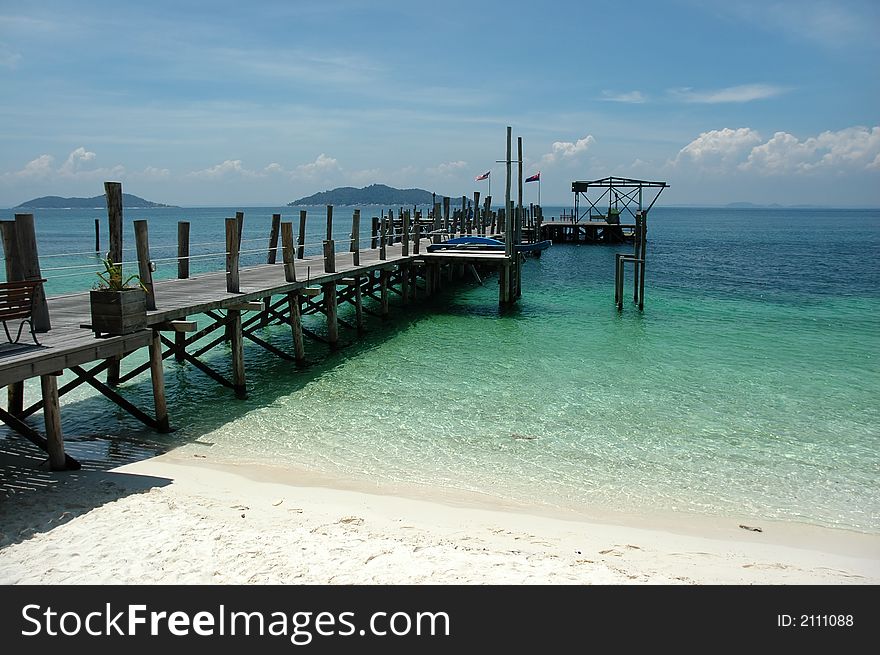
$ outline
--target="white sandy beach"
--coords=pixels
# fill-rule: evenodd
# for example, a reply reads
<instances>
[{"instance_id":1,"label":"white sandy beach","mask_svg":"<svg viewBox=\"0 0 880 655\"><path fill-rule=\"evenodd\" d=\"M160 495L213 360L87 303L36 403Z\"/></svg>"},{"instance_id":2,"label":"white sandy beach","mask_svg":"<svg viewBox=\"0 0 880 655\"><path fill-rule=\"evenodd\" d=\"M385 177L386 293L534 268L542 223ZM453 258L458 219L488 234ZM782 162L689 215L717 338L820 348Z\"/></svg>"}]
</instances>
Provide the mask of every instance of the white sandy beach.
<instances>
[{"instance_id":1,"label":"white sandy beach","mask_svg":"<svg viewBox=\"0 0 880 655\"><path fill-rule=\"evenodd\" d=\"M525 510L450 497L432 500L325 486L326 482L281 469L220 466L202 458L172 453L107 471L57 474L62 481L48 489L26 489L0 499L0 584L66 584L251 584L291 583L336 584L877 584L880 580L880 536L785 524L760 523L761 532L740 528L742 522L686 519L671 525L630 517L621 523L532 514Z\"/></svg>"}]
</instances>

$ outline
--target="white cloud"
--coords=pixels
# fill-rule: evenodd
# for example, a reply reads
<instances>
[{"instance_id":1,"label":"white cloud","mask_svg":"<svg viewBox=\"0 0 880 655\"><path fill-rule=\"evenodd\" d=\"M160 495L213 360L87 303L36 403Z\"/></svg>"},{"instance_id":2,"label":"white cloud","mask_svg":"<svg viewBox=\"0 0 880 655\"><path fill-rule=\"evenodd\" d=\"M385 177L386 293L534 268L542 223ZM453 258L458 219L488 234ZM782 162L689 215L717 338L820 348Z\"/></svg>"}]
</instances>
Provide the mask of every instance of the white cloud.
<instances>
[{"instance_id":1,"label":"white cloud","mask_svg":"<svg viewBox=\"0 0 880 655\"><path fill-rule=\"evenodd\" d=\"M151 179L169 179L171 174L169 169L165 168L160 168L151 166L147 166L142 172L136 174L137 177Z\"/></svg>"},{"instance_id":2,"label":"white cloud","mask_svg":"<svg viewBox=\"0 0 880 655\"><path fill-rule=\"evenodd\" d=\"M672 164L676 165L687 162L693 162L708 166L720 166L741 159L744 153L761 141L760 135L753 129L744 127L735 129L726 128L704 132L680 150Z\"/></svg>"},{"instance_id":3,"label":"white cloud","mask_svg":"<svg viewBox=\"0 0 880 655\"><path fill-rule=\"evenodd\" d=\"M777 132L770 140L752 149L747 160L739 166L744 170L754 170L767 173L787 173L792 172L805 173L821 169L859 170L876 168L880 159L880 127L869 128L858 126L838 131L826 131L815 137L810 137L802 141L787 132Z\"/></svg>"},{"instance_id":4,"label":"white cloud","mask_svg":"<svg viewBox=\"0 0 880 655\"><path fill-rule=\"evenodd\" d=\"M373 168L371 169L364 169L351 173L349 176L353 183L364 185L371 183L375 183L381 179L382 171L378 168Z\"/></svg>"},{"instance_id":5,"label":"white cloud","mask_svg":"<svg viewBox=\"0 0 880 655\"><path fill-rule=\"evenodd\" d=\"M266 174L280 173L284 173L285 171L283 167L279 164L274 162L268 165L263 169Z\"/></svg>"},{"instance_id":6,"label":"white cloud","mask_svg":"<svg viewBox=\"0 0 880 655\"><path fill-rule=\"evenodd\" d=\"M81 167L82 163L95 160L96 156L94 152L88 151L83 147L79 147L70 153L64 164L60 167L58 172L63 176L71 176L82 170Z\"/></svg>"},{"instance_id":7,"label":"white cloud","mask_svg":"<svg viewBox=\"0 0 880 655\"><path fill-rule=\"evenodd\" d=\"M446 176L454 174L468 166L467 162L462 160L446 162L444 162L435 167L426 169L426 172L431 175L442 175Z\"/></svg>"},{"instance_id":8,"label":"white cloud","mask_svg":"<svg viewBox=\"0 0 880 655\"><path fill-rule=\"evenodd\" d=\"M216 179L234 175L249 177L257 176L257 174L243 167L241 160L225 160L225 161L212 167L189 173L190 176L205 179Z\"/></svg>"},{"instance_id":9,"label":"white cloud","mask_svg":"<svg viewBox=\"0 0 880 655\"><path fill-rule=\"evenodd\" d=\"M23 169L14 173L14 176L26 178L47 177L53 173L52 165L54 161L54 156L47 154L43 154L25 165Z\"/></svg>"},{"instance_id":10,"label":"white cloud","mask_svg":"<svg viewBox=\"0 0 880 655\"><path fill-rule=\"evenodd\" d=\"M317 175L342 170L339 165L337 159L328 156L322 152L314 161L306 164L298 165L295 170L295 173L300 176L311 177Z\"/></svg>"},{"instance_id":11,"label":"white cloud","mask_svg":"<svg viewBox=\"0 0 880 655\"><path fill-rule=\"evenodd\" d=\"M601 100L615 102L634 104L641 104L646 102L647 98L638 90L622 93L618 93L606 90L602 92Z\"/></svg>"},{"instance_id":12,"label":"white cloud","mask_svg":"<svg viewBox=\"0 0 880 655\"><path fill-rule=\"evenodd\" d=\"M590 146L596 142L592 134L585 137L580 139L575 142L554 142L552 145L552 151L542 156L541 162L545 164L551 164L561 159L572 159L587 151Z\"/></svg>"},{"instance_id":13,"label":"white cloud","mask_svg":"<svg viewBox=\"0 0 880 655\"><path fill-rule=\"evenodd\" d=\"M689 103L704 104L737 103L742 103L769 98L785 93L789 90L783 87L765 84L750 84L724 88L715 90L697 91L689 87L669 90L669 95L674 99Z\"/></svg>"}]
</instances>

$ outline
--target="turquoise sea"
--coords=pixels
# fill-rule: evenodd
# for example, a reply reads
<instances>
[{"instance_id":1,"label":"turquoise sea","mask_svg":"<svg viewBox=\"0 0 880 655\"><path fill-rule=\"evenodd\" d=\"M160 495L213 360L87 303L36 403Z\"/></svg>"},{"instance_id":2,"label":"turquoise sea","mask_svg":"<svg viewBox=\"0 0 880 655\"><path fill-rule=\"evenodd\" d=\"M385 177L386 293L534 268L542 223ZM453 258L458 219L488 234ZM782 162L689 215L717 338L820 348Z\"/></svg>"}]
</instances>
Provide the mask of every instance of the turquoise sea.
<instances>
[{"instance_id":1,"label":"turquoise sea","mask_svg":"<svg viewBox=\"0 0 880 655\"><path fill-rule=\"evenodd\" d=\"M800 522L880 533L880 210L657 208L650 214L645 312L639 313L629 302L619 314L612 304L614 252L630 247L556 245L524 266L522 300L513 310L499 311L496 279L450 287L432 302L393 310L391 322L370 321L364 341L342 332L352 344L333 355L312 343L309 368L300 372L252 344L245 346L250 398L242 402L189 365L166 362L173 435L155 435L100 396L81 388L63 399L63 425L70 452L94 466L182 446L215 460L260 463L310 469L358 481L470 491L539 507L647 515L667 512ZM87 289L94 279L94 217L106 218L102 210L35 211L41 260L51 295ZM177 220L191 220L197 270L219 269L224 216L232 216L236 208L125 210L131 247L130 221L147 217L158 278L175 276L176 232ZM245 208L245 250L256 250L243 263L264 261L270 214L280 211L296 224L298 211L291 208ZM144 375L127 385L125 395L150 408L150 379ZM324 208L309 208L309 243L319 244L324 227ZM352 208L335 208L337 238L348 235ZM263 337L287 349L290 331L274 326ZM226 370L229 351L221 346L211 353L217 368ZM18 439L3 431L0 446ZM364 207L361 215L371 217L378 209ZM31 423L42 430L39 414Z\"/></svg>"}]
</instances>

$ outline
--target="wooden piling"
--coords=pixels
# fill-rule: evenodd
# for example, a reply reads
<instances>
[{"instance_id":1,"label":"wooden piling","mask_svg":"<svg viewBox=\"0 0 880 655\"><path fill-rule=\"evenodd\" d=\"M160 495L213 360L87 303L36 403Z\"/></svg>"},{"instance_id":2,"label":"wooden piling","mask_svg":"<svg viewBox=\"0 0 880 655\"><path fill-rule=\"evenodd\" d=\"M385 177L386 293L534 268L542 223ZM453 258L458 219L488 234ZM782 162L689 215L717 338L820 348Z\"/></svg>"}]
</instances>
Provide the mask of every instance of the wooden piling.
<instances>
[{"instance_id":1,"label":"wooden piling","mask_svg":"<svg viewBox=\"0 0 880 655\"><path fill-rule=\"evenodd\" d=\"M95 252L98 253L100 252L100 219L94 219L95 225Z\"/></svg>"},{"instance_id":2,"label":"wooden piling","mask_svg":"<svg viewBox=\"0 0 880 655\"><path fill-rule=\"evenodd\" d=\"M326 207L326 240L333 240L332 224L333 222L333 206L328 204Z\"/></svg>"},{"instance_id":3,"label":"wooden piling","mask_svg":"<svg viewBox=\"0 0 880 655\"><path fill-rule=\"evenodd\" d=\"M233 388L237 398L242 399L247 399L247 394L244 359L243 352L243 340L241 316L241 311L234 309L227 309L227 315L229 326L229 334L232 353L233 383Z\"/></svg>"},{"instance_id":4,"label":"wooden piling","mask_svg":"<svg viewBox=\"0 0 880 655\"><path fill-rule=\"evenodd\" d=\"M299 228L298 239L297 244L298 242L297 258L304 259L304 248L306 228L307 210L300 210Z\"/></svg>"},{"instance_id":5,"label":"wooden piling","mask_svg":"<svg viewBox=\"0 0 880 655\"><path fill-rule=\"evenodd\" d=\"M66 462L60 416L60 407L56 376L52 374L40 375L44 419L50 468L54 471L66 470Z\"/></svg>"},{"instance_id":6,"label":"wooden piling","mask_svg":"<svg viewBox=\"0 0 880 655\"><path fill-rule=\"evenodd\" d=\"M146 289L145 299L147 310L156 310L155 291L152 276L152 263L149 250L148 225L147 220L134 220L134 227L140 284Z\"/></svg>"},{"instance_id":7,"label":"wooden piling","mask_svg":"<svg viewBox=\"0 0 880 655\"><path fill-rule=\"evenodd\" d=\"M413 225L413 254L417 256L420 252L421 226L420 221L417 220Z\"/></svg>"},{"instance_id":8,"label":"wooden piling","mask_svg":"<svg viewBox=\"0 0 880 655\"><path fill-rule=\"evenodd\" d=\"M388 287L389 277L389 271L384 269L380 271L380 297L381 315L383 318L387 318L389 314L389 291Z\"/></svg>"},{"instance_id":9,"label":"wooden piling","mask_svg":"<svg viewBox=\"0 0 880 655\"><path fill-rule=\"evenodd\" d=\"M409 256L409 245L410 237L409 233L410 229L410 214L408 209L402 214L402 231L403 237L401 243L401 252L402 256Z\"/></svg>"},{"instance_id":10,"label":"wooden piling","mask_svg":"<svg viewBox=\"0 0 880 655\"><path fill-rule=\"evenodd\" d=\"M295 259L295 255L293 239L293 225L289 222L285 222L280 225L282 245L282 257L286 282L296 282Z\"/></svg>"},{"instance_id":11,"label":"wooden piling","mask_svg":"<svg viewBox=\"0 0 880 655\"><path fill-rule=\"evenodd\" d=\"M355 276L354 296L355 300L356 324L357 331L361 334L364 330L364 322L362 280L362 276Z\"/></svg>"},{"instance_id":12,"label":"wooden piling","mask_svg":"<svg viewBox=\"0 0 880 655\"><path fill-rule=\"evenodd\" d=\"M482 221L480 214L479 200L481 195L479 191L473 191L473 217L474 229L477 235L479 236L483 234Z\"/></svg>"},{"instance_id":13,"label":"wooden piling","mask_svg":"<svg viewBox=\"0 0 880 655\"><path fill-rule=\"evenodd\" d=\"M7 411L16 418L21 418L24 410L24 381L9 384L7 388Z\"/></svg>"},{"instance_id":14,"label":"wooden piling","mask_svg":"<svg viewBox=\"0 0 880 655\"><path fill-rule=\"evenodd\" d=\"M335 263L335 242L332 240L325 240L323 243L324 271L328 273L332 273L336 272Z\"/></svg>"},{"instance_id":15,"label":"wooden piling","mask_svg":"<svg viewBox=\"0 0 880 655\"><path fill-rule=\"evenodd\" d=\"M450 198L444 196L443 201L443 229L447 237L451 235L449 233L450 229Z\"/></svg>"},{"instance_id":16,"label":"wooden piling","mask_svg":"<svg viewBox=\"0 0 880 655\"><path fill-rule=\"evenodd\" d=\"M322 285L327 320L328 338L330 348L334 350L338 348L339 334L338 330L337 303L337 291L335 282L330 282Z\"/></svg>"},{"instance_id":17,"label":"wooden piling","mask_svg":"<svg viewBox=\"0 0 880 655\"><path fill-rule=\"evenodd\" d=\"M190 272L190 250L189 246L190 240L190 222L186 221L178 221L178 279L188 279Z\"/></svg>"},{"instance_id":18,"label":"wooden piling","mask_svg":"<svg viewBox=\"0 0 880 655\"><path fill-rule=\"evenodd\" d=\"M644 292L645 278L647 231L647 211L643 211L642 215L640 241L640 258L641 262L639 272L639 310L644 310Z\"/></svg>"},{"instance_id":19,"label":"wooden piling","mask_svg":"<svg viewBox=\"0 0 880 655\"><path fill-rule=\"evenodd\" d=\"M32 214L15 214L15 234L17 254L20 259L18 265L23 279L38 280L42 278L35 232L34 218ZM39 284L34 291L32 317L33 327L36 332L48 332L51 327L46 295L43 286Z\"/></svg>"},{"instance_id":20,"label":"wooden piling","mask_svg":"<svg viewBox=\"0 0 880 655\"><path fill-rule=\"evenodd\" d=\"M270 231L267 259L267 264L275 264L277 260L277 250L281 218L281 214L273 214Z\"/></svg>"},{"instance_id":21,"label":"wooden piling","mask_svg":"<svg viewBox=\"0 0 880 655\"><path fill-rule=\"evenodd\" d=\"M109 248L108 255L111 261L115 264L122 264L123 211L122 187L121 182L104 182L105 196L108 211L109 239Z\"/></svg>"},{"instance_id":22,"label":"wooden piling","mask_svg":"<svg viewBox=\"0 0 880 655\"><path fill-rule=\"evenodd\" d=\"M386 245L387 237L387 226L385 218L383 217L380 224L379 254L379 259L384 261L387 257Z\"/></svg>"},{"instance_id":23,"label":"wooden piling","mask_svg":"<svg viewBox=\"0 0 880 655\"><path fill-rule=\"evenodd\" d=\"M352 254L352 261L354 266L360 266L359 255L360 248L359 243L360 239L359 235L360 223L360 210L356 208L353 212L350 251Z\"/></svg>"},{"instance_id":24,"label":"wooden piling","mask_svg":"<svg viewBox=\"0 0 880 655\"><path fill-rule=\"evenodd\" d=\"M467 219L467 198L463 195L461 199L462 200L461 207L461 214L459 232L461 235L465 235L466 231L469 236L470 234L470 230L469 223Z\"/></svg>"},{"instance_id":25,"label":"wooden piling","mask_svg":"<svg viewBox=\"0 0 880 655\"><path fill-rule=\"evenodd\" d=\"M226 281L227 291L231 293L236 293L240 292L239 268L239 251L240 247L239 234L239 228L240 222L235 218L227 218L225 221L226 233Z\"/></svg>"},{"instance_id":26,"label":"wooden piling","mask_svg":"<svg viewBox=\"0 0 880 655\"><path fill-rule=\"evenodd\" d=\"M373 216L371 219L371 241L370 248L374 250L378 247L379 223L379 217Z\"/></svg>"},{"instance_id":27,"label":"wooden piling","mask_svg":"<svg viewBox=\"0 0 880 655\"><path fill-rule=\"evenodd\" d=\"M287 292L287 297L289 313L289 319L294 345L295 357L295 361L298 366L302 366L305 362L305 355L301 315L301 294L297 291Z\"/></svg>"},{"instance_id":28,"label":"wooden piling","mask_svg":"<svg viewBox=\"0 0 880 655\"><path fill-rule=\"evenodd\" d=\"M153 331L153 336L149 346L149 356L151 379L157 427L158 431L167 434L170 430L165 391L161 338L159 331Z\"/></svg>"},{"instance_id":29,"label":"wooden piling","mask_svg":"<svg viewBox=\"0 0 880 655\"><path fill-rule=\"evenodd\" d=\"M237 223L237 236L239 247L239 251L242 241L243 229L244 213L243 211L237 211L235 214L235 219Z\"/></svg>"}]
</instances>

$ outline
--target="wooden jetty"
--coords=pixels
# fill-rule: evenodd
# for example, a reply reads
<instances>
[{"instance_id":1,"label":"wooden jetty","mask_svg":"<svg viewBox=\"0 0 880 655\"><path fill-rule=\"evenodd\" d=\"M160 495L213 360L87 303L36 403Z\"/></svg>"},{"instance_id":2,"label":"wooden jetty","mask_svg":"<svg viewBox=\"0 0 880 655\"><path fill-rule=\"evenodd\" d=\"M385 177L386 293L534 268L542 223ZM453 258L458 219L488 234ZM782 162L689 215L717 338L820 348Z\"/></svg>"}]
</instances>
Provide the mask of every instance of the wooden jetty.
<instances>
[{"instance_id":1,"label":"wooden jetty","mask_svg":"<svg viewBox=\"0 0 880 655\"><path fill-rule=\"evenodd\" d=\"M327 232L322 255L304 256L306 212L300 212L298 240L294 241L294 226L276 213L270 226L265 264L240 267L243 213L225 221L225 268L221 271L190 275L189 224L181 221L178 232L178 279L153 281L147 221L134 221L140 280L147 289L146 329L112 336L98 335L92 327L89 292L37 299L34 312L41 345L9 344L0 348L0 385L8 388L8 406L0 415L5 424L46 451L52 470L78 469L79 464L64 451L59 397L86 383L144 424L163 433L171 430L164 380L164 359L189 363L240 398L248 396L243 342L250 342L299 367L306 363L305 340L313 341L335 350L340 345L340 328L361 335L366 313L385 319L390 313L390 295L395 294L405 304L437 293L443 285L462 277L467 270L498 271L500 304L513 304L521 294L519 269L524 257L513 250L512 236L522 213L509 202L501 217L491 211L488 197L481 210L477 193L470 213L465 201L458 216L449 216L450 199L436 204L426 217L403 210L396 221L392 213L372 219L368 248L361 247L359 210L353 212L350 243L338 249L332 238L333 207L327 207ZM12 221L1 221L8 280L41 278L32 215L20 214ZM507 245L503 252L426 252L426 244L471 231L501 235ZM111 260L122 263L122 184L106 182ZM149 370L154 404L147 411L121 395L116 387ZM229 344L231 374L205 362L204 355L222 344ZM290 344L271 343L258 331L270 325L289 326ZM39 377L42 397L28 406L24 401L24 380ZM148 360L121 375L120 360L146 348ZM321 334L303 324L303 315L320 315L327 323ZM42 409L46 435L27 424L26 419ZM345 302L354 307L354 322L340 318L338 308ZM57 378L68 370L75 378L59 388Z\"/></svg>"}]
</instances>

